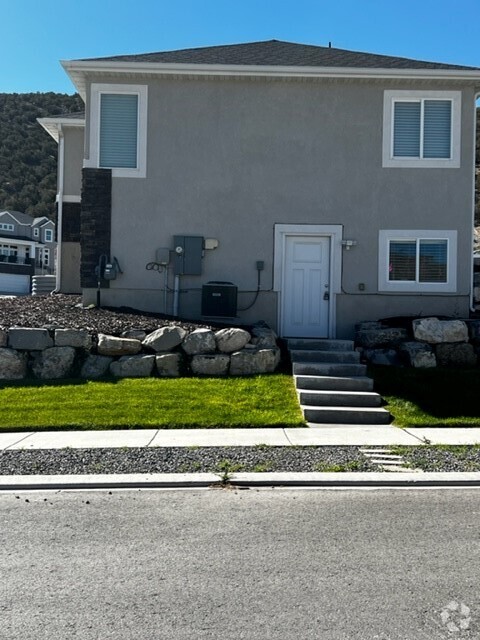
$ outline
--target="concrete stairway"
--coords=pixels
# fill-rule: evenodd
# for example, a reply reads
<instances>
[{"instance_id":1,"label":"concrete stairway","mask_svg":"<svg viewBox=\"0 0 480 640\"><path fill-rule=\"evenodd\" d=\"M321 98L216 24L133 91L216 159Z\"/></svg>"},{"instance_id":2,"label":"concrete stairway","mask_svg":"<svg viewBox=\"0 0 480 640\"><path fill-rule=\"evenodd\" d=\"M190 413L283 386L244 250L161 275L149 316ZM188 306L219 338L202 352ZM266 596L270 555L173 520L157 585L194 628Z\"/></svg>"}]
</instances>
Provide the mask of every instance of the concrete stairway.
<instances>
[{"instance_id":1,"label":"concrete stairway","mask_svg":"<svg viewBox=\"0 0 480 640\"><path fill-rule=\"evenodd\" d=\"M363 425L390 424L391 415L381 407L382 398L373 391L373 380L366 376L366 366L359 363L359 353L354 350L353 342L346 340L306 339L289 339L288 344L299 401L306 420L314 424L354 424Z\"/></svg>"}]
</instances>

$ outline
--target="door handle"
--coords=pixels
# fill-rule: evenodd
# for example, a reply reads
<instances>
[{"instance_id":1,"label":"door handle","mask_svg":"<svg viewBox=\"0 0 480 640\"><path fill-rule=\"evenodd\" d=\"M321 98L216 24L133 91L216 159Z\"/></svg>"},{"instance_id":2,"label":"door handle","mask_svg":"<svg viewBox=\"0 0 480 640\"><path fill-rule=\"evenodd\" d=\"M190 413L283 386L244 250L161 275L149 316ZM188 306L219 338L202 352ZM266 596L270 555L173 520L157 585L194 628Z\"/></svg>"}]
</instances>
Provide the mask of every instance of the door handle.
<instances>
[{"instance_id":1,"label":"door handle","mask_svg":"<svg viewBox=\"0 0 480 640\"><path fill-rule=\"evenodd\" d=\"M329 293L330 292L326 291L323 296L323 300L324 300L328 301L330 296L329 297Z\"/></svg>"}]
</instances>

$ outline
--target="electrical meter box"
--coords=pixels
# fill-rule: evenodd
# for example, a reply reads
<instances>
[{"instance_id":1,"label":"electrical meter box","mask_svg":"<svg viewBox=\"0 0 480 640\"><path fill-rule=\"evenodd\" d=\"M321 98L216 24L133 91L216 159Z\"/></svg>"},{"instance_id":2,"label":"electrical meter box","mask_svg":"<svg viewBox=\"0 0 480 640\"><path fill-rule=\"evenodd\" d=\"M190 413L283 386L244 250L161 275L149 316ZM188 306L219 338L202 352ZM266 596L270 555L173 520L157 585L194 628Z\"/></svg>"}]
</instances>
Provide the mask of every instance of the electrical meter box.
<instances>
[{"instance_id":1,"label":"electrical meter box","mask_svg":"<svg viewBox=\"0 0 480 640\"><path fill-rule=\"evenodd\" d=\"M202 271L202 262L204 243L204 238L200 236L176 236L174 238L173 264L174 270L174 275L201 275Z\"/></svg>"},{"instance_id":2,"label":"electrical meter box","mask_svg":"<svg viewBox=\"0 0 480 640\"><path fill-rule=\"evenodd\" d=\"M237 311L237 286L230 282L215 281L211 281L202 286L202 300L201 313L203 316L218 317L236 317Z\"/></svg>"}]
</instances>

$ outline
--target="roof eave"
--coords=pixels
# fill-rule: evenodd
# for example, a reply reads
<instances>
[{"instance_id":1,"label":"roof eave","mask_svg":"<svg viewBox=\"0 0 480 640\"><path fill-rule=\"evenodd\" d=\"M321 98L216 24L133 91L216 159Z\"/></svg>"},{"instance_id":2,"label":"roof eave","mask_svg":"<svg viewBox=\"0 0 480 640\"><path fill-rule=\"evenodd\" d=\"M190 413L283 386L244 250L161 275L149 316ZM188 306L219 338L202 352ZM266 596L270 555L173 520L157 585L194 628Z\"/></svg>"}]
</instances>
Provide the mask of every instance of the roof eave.
<instances>
[{"instance_id":1,"label":"roof eave","mask_svg":"<svg viewBox=\"0 0 480 640\"><path fill-rule=\"evenodd\" d=\"M107 73L181 75L216 76L241 76L319 78L337 78L426 79L459 80L480 82L480 70L432 69L401 69L341 67L278 66L264 65L236 65L130 62L96 61L73 60L60 62L82 97L85 98L86 85L85 78L88 73Z\"/></svg>"},{"instance_id":2,"label":"roof eave","mask_svg":"<svg viewBox=\"0 0 480 640\"><path fill-rule=\"evenodd\" d=\"M81 127L85 126L85 118L75 118L53 117L45 117L43 118L37 118L37 122L48 132L51 137L55 139L58 144L59 138L59 131L62 126Z\"/></svg>"}]
</instances>

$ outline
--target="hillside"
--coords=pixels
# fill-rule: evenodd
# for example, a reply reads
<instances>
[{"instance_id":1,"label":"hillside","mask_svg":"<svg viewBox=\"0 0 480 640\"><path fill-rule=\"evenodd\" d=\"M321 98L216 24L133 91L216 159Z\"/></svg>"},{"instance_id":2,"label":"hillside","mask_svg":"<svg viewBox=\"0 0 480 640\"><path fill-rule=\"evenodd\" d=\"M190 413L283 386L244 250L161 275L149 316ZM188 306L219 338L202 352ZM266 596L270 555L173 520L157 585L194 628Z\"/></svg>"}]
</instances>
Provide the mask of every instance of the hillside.
<instances>
[{"instance_id":1,"label":"hillside","mask_svg":"<svg viewBox=\"0 0 480 640\"><path fill-rule=\"evenodd\" d=\"M40 126L35 119L39 117L46 117L83 110L83 103L78 95L69 95L50 92L46 93L7 94L0 92L0 210L12 209L38 216L43 215L53 218L55 209L57 152L57 144Z\"/></svg>"}]
</instances>

